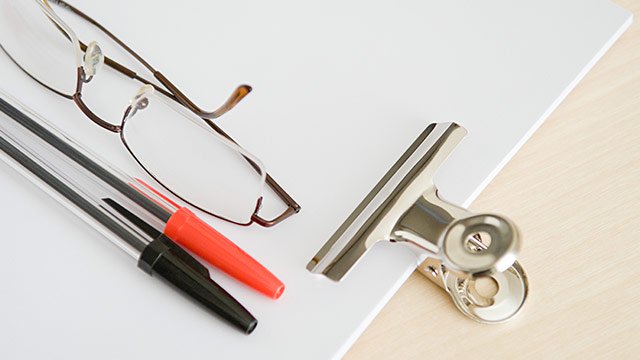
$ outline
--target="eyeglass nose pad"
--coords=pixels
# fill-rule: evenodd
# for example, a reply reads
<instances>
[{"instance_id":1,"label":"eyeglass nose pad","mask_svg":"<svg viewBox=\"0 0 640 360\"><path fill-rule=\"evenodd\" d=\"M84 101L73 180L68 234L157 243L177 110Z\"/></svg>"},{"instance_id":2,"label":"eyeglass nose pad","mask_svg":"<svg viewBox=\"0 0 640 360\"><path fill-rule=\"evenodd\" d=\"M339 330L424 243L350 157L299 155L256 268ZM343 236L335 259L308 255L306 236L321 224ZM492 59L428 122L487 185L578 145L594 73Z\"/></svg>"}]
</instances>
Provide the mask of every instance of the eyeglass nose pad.
<instances>
[{"instance_id":1,"label":"eyeglass nose pad","mask_svg":"<svg viewBox=\"0 0 640 360\"><path fill-rule=\"evenodd\" d=\"M93 41L88 45L83 58L83 68L85 77L84 81L89 82L102 66L104 63L104 56L102 51L97 42Z\"/></svg>"},{"instance_id":2,"label":"eyeglass nose pad","mask_svg":"<svg viewBox=\"0 0 640 360\"><path fill-rule=\"evenodd\" d=\"M141 87L135 95L131 98L130 103L130 110L127 117L130 118L136 114L138 110L143 110L147 108L149 104L149 97L153 94L155 90L152 86L147 84Z\"/></svg>"}]
</instances>

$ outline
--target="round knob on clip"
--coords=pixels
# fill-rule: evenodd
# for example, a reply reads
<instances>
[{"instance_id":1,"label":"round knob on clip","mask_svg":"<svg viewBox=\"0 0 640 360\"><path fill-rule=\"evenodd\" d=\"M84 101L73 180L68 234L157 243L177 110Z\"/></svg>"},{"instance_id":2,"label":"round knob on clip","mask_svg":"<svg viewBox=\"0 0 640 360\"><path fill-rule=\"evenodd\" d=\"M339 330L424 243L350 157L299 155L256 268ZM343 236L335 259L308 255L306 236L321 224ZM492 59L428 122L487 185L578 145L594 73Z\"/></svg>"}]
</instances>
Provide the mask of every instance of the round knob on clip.
<instances>
[{"instance_id":1,"label":"round knob on clip","mask_svg":"<svg viewBox=\"0 0 640 360\"><path fill-rule=\"evenodd\" d=\"M490 214L480 214L456 220L448 228L441 240L442 262L448 270L456 272L460 277L471 276L488 275L498 272L503 272L510 268L515 262L520 248L520 237L516 226L510 221L503 217Z\"/></svg>"}]
</instances>

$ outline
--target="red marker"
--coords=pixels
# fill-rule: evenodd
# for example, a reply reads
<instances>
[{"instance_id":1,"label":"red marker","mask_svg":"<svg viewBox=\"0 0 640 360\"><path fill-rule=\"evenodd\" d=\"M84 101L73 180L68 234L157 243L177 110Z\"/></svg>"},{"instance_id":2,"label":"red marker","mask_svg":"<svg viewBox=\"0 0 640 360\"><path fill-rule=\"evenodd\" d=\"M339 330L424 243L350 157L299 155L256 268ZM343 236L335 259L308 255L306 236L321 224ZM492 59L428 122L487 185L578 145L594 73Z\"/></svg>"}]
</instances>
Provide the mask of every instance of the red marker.
<instances>
[{"instance_id":1,"label":"red marker","mask_svg":"<svg viewBox=\"0 0 640 360\"><path fill-rule=\"evenodd\" d=\"M279 298L284 291L285 285L274 275L256 260L223 235L214 229L188 209L180 206L141 180L135 179L143 188L131 183L129 185L135 188L141 193L171 214L164 229L164 234L173 240L224 272L260 292L274 299Z\"/></svg>"}]
</instances>

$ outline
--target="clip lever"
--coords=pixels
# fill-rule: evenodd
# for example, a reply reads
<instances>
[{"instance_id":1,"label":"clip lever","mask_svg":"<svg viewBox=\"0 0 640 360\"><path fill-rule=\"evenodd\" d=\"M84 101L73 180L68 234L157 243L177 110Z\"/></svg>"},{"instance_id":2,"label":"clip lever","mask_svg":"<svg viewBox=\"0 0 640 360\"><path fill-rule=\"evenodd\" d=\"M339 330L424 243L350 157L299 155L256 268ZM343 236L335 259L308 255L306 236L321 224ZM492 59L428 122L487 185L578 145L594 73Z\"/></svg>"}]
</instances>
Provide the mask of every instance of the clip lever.
<instances>
[{"instance_id":1,"label":"clip lever","mask_svg":"<svg viewBox=\"0 0 640 360\"><path fill-rule=\"evenodd\" d=\"M527 295L528 287L527 277L516 259L520 246L520 237L516 226L506 218L491 214L475 214L440 199L433 178L437 170L466 133L465 129L454 123L430 125L407 150L307 265L309 271L323 274L335 281L341 280L374 244L382 240L415 245L427 254L426 260L418 267L419 271L448 292L456 305L464 314L477 321L488 323L499 322L509 319L519 311ZM493 293L482 289L482 281L494 286Z\"/></svg>"}]
</instances>

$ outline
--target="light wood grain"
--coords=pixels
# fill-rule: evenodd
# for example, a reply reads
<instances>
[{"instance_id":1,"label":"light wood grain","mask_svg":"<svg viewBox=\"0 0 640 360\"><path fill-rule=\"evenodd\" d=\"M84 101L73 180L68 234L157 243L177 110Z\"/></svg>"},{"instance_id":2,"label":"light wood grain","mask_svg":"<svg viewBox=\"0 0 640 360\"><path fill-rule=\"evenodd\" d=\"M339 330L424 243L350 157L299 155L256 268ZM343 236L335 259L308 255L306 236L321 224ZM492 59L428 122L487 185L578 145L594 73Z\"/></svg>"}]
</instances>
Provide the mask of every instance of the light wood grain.
<instances>
[{"instance_id":1,"label":"light wood grain","mask_svg":"<svg viewBox=\"0 0 640 360\"><path fill-rule=\"evenodd\" d=\"M363 359L532 358L640 358L640 0L618 0L618 4L634 13L636 21L560 106L475 202L471 208L507 214L516 221L525 237L521 260L530 280L530 296L522 313L508 323L499 325L483 325L472 322L459 313L444 292L416 272L402 287L347 354L349 360Z\"/></svg>"}]
</instances>

